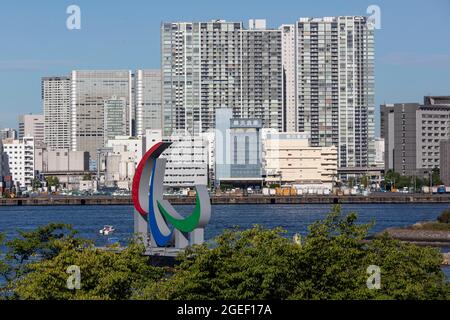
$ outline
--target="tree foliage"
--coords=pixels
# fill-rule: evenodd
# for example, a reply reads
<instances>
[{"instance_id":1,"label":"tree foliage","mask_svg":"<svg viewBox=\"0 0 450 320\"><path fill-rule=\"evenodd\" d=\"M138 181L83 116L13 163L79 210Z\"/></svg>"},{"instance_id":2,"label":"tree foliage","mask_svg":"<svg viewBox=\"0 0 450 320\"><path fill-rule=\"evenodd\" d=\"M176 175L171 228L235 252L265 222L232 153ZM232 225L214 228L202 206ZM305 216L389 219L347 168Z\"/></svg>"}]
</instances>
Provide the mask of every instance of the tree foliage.
<instances>
[{"instance_id":1,"label":"tree foliage","mask_svg":"<svg viewBox=\"0 0 450 320\"><path fill-rule=\"evenodd\" d=\"M411 176L404 176L399 173L392 170L388 170L385 175L383 185L386 190L390 190L394 188L394 187L400 189L405 187L412 188L416 187L416 191L421 189L424 186L430 186L429 174L423 177L417 175ZM440 172L439 168L433 168L431 173L432 183L433 186L439 185L443 184L440 178Z\"/></svg>"},{"instance_id":2,"label":"tree foliage","mask_svg":"<svg viewBox=\"0 0 450 320\"><path fill-rule=\"evenodd\" d=\"M30 266L32 271L25 277L15 283L15 292L20 299L47 300L51 299L76 300L119 300L130 299L134 292L163 276L163 269L150 266L146 257L142 255L144 247L136 244L131 244L122 251L109 251L97 249L91 246L81 247L69 241L59 242L61 252L53 259L41 261ZM67 269L71 265L80 267L80 289L68 289L67 284L68 274Z\"/></svg>"},{"instance_id":3,"label":"tree foliage","mask_svg":"<svg viewBox=\"0 0 450 320\"><path fill-rule=\"evenodd\" d=\"M440 268L442 257L438 250L430 248L423 248L401 243L386 236L371 242L364 241L371 225L357 225L355 214L341 215L340 206L336 206L327 218L310 226L310 232L299 245L287 240L280 229L266 230L258 226L244 231L237 230L227 231L218 237L214 248L208 249L206 245L194 247L181 257L181 262L173 276L151 285L144 290L141 298L154 299L217 299L221 300L234 299L446 299L449 290L443 273ZM369 275L366 269L371 265L378 265L381 270L381 289L368 289L367 282Z\"/></svg>"},{"instance_id":4,"label":"tree foliage","mask_svg":"<svg viewBox=\"0 0 450 320\"><path fill-rule=\"evenodd\" d=\"M342 215L340 206L335 206L326 219L313 223L309 228L309 233L297 242L289 240L282 229L267 230L258 225L246 230L236 228L225 231L215 239L214 245L205 244L189 248L179 257L180 263L172 270L149 266L147 258L142 255L144 247L133 243L124 248L113 251L96 249L90 242L69 236L62 236L55 227L21 235L23 239L10 242L9 257L27 260L26 270L10 281L9 290L14 293L13 297L21 299L213 299L221 300L286 299L445 299L449 297L449 286L441 269L442 256L439 250L402 243L391 238L386 234L371 241L366 240L371 224L357 224L357 214ZM81 275L81 290L69 290L66 285L68 276L67 268L72 265L80 266ZM369 275L366 270L372 265L379 266L380 272L380 289L369 289L367 285ZM0 270L11 268L6 261L0 261ZM40 252L40 259L30 261L29 256Z\"/></svg>"},{"instance_id":5,"label":"tree foliage","mask_svg":"<svg viewBox=\"0 0 450 320\"><path fill-rule=\"evenodd\" d=\"M58 188L60 184L60 183L58 178L53 176L50 176L45 178L47 183L47 185L49 188L54 187Z\"/></svg>"}]
</instances>

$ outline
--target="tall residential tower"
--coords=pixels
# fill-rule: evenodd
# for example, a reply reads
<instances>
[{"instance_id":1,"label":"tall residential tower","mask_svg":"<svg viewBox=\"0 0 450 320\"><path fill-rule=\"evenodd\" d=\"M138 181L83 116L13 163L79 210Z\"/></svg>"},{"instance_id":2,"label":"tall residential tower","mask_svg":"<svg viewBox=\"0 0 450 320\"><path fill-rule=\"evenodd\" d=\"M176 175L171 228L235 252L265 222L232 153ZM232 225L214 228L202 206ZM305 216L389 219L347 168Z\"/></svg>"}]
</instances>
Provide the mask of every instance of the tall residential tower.
<instances>
[{"instance_id":1,"label":"tall residential tower","mask_svg":"<svg viewBox=\"0 0 450 320\"><path fill-rule=\"evenodd\" d=\"M339 17L309 18L301 18L296 25L297 106L298 131L311 134L311 145L316 146L327 146L334 145L338 146L338 161L340 167L366 167L374 162L374 31L367 23L367 18L358 16L341 16Z\"/></svg>"},{"instance_id":2,"label":"tall residential tower","mask_svg":"<svg viewBox=\"0 0 450 320\"><path fill-rule=\"evenodd\" d=\"M163 23L161 27L162 63L162 95L164 126L164 134L169 135L176 129L185 129L194 134L207 131L215 127L215 109L225 106L233 109L233 116L238 117L256 116L262 119L264 127L270 127L282 130L282 75L281 52L281 31L265 29L265 20L250 20L250 29L244 29L242 22L227 22L222 20L207 22L193 22Z\"/></svg>"}]
</instances>

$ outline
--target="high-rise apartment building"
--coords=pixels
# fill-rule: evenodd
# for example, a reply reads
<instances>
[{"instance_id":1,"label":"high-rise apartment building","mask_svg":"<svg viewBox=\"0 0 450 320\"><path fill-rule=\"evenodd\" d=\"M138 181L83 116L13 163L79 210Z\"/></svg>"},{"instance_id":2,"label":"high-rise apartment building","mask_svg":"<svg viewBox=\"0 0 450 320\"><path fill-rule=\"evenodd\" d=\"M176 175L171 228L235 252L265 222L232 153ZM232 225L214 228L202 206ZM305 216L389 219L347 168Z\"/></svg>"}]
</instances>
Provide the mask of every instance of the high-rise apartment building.
<instances>
[{"instance_id":1,"label":"high-rise apartment building","mask_svg":"<svg viewBox=\"0 0 450 320\"><path fill-rule=\"evenodd\" d=\"M294 132L298 131L297 126L296 82L296 39L295 24L285 24L279 27L282 33L282 55L283 77L283 112L284 116L283 131L288 132Z\"/></svg>"},{"instance_id":2,"label":"high-rise apartment building","mask_svg":"<svg viewBox=\"0 0 450 320\"><path fill-rule=\"evenodd\" d=\"M277 29L266 29L265 20L250 20L249 25L249 29L242 30L242 102L240 110L237 108L236 116L240 118L255 118L260 119L266 128L274 128L280 131L283 130L283 76L282 53L282 42L281 31Z\"/></svg>"},{"instance_id":3,"label":"high-rise apartment building","mask_svg":"<svg viewBox=\"0 0 450 320\"><path fill-rule=\"evenodd\" d=\"M265 20L251 20L249 30L244 30L242 22L229 22L218 20L209 22L201 22L163 23L161 27L162 65L162 93L164 134L169 135L176 129L185 129L194 134L207 131L215 127L215 109L224 106L232 107L234 117L256 116L262 119L264 126L282 130L282 75L281 52L281 31L265 29Z\"/></svg>"},{"instance_id":4,"label":"high-rise apartment building","mask_svg":"<svg viewBox=\"0 0 450 320\"><path fill-rule=\"evenodd\" d=\"M136 135L141 136L145 135L145 130L150 129L155 130L162 129L162 116L161 93L161 70L137 70L135 74L135 101Z\"/></svg>"},{"instance_id":5,"label":"high-rise apartment building","mask_svg":"<svg viewBox=\"0 0 450 320\"><path fill-rule=\"evenodd\" d=\"M133 104L133 80L131 71L127 70L92 70L88 71L72 71L71 76L71 96L70 101L71 119L71 149L74 151L88 151L92 160L96 158L97 149L103 147L105 142L104 131L104 119L105 101L112 99L124 99L126 103L126 131L128 135L132 135L133 120L132 117L134 105Z\"/></svg>"},{"instance_id":6,"label":"high-rise apartment building","mask_svg":"<svg viewBox=\"0 0 450 320\"><path fill-rule=\"evenodd\" d=\"M49 148L60 149L66 149L70 147L70 135L71 131L70 112L70 102L71 82L70 77L43 77L41 82L42 90L42 98L44 118L44 141Z\"/></svg>"},{"instance_id":7,"label":"high-rise apartment building","mask_svg":"<svg viewBox=\"0 0 450 320\"><path fill-rule=\"evenodd\" d=\"M26 137L34 137L36 143L40 142L44 142L44 115L38 115L29 114L25 115L19 115L19 139Z\"/></svg>"},{"instance_id":8,"label":"high-rise apartment building","mask_svg":"<svg viewBox=\"0 0 450 320\"><path fill-rule=\"evenodd\" d=\"M311 146L325 146L336 145L338 150L339 167L366 167L373 163L374 153L373 143L374 135L374 34L373 30L367 23L367 18L358 16L340 16L338 17L310 18L300 18L296 25L297 111L297 127L298 131L311 134Z\"/></svg>"}]
</instances>

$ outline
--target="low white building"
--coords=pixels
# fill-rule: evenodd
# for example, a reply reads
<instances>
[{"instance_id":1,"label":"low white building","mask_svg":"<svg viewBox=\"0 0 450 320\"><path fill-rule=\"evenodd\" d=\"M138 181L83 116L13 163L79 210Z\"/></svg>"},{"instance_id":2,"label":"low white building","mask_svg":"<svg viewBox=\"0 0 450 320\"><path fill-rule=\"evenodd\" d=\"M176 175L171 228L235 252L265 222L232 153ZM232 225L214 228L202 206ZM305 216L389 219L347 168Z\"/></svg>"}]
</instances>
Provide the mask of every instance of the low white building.
<instances>
[{"instance_id":1,"label":"low white building","mask_svg":"<svg viewBox=\"0 0 450 320\"><path fill-rule=\"evenodd\" d=\"M35 176L34 158L35 154L34 149L34 137L25 137L22 139L17 140L11 139L5 139L3 142L4 153L6 154L10 172L14 183L19 185L22 188L31 187Z\"/></svg>"},{"instance_id":2,"label":"low white building","mask_svg":"<svg viewBox=\"0 0 450 320\"><path fill-rule=\"evenodd\" d=\"M263 148L264 152L263 156L266 175L266 181L270 183L277 183L297 185L301 184L310 185L321 185L326 184L328 188L331 188L333 183L336 179L337 173L337 150L335 146L327 147L311 147L309 143L309 135L302 133L268 133L263 141Z\"/></svg>"},{"instance_id":3,"label":"low white building","mask_svg":"<svg viewBox=\"0 0 450 320\"><path fill-rule=\"evenodd\" d=\"M208 185L208 159L210 156L208 149L208 137L203 135L197 136L191 136L186 133L177 133L163 140L171 141L172 145L159 157L167 159L164 183L166 187L179 188L191 188L197 185ZM161 130L146 130L146 150L148 150L156 143L163 141Z\"/></svg>"},{"instance_id":4,"label":"low white building","mask_svg":"<svg viewBox=\"0 0 450 320\"><path fill-rule=\"evenodd\" d=\"M118 187L122 189L130 189L135 172L138 165L143 156L144 147L143 146L143 140L140 138L125 136L117 136L116 138L108 141L106 145L112 150L106 154L103 168L101 168L105 173L105 184L109 187Z\"/></svg>"}]
</instances>

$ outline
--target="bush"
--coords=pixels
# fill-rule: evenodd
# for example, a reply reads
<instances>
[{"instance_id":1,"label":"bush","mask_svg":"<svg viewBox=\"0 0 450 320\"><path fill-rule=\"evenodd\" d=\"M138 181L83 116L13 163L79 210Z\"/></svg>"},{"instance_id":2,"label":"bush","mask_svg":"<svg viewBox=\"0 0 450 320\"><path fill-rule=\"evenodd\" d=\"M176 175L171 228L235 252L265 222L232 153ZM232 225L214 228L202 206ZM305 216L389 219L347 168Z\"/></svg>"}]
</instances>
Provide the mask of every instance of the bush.
<instances>
[{"instance_id":1,"label":"bush","mask_svg":"<svg viewBox=\"0 0 450 320\"><path fill-rule=\"evenodd\" d=\"M192 248L181 257L181 263L171 276L152 283L135 298L141 299L196 300L245 300L290 299L306 300L317 299L446 299L450 290L441 267L442 256L437 249L402 243L387 236L368 242L363 241L367 236L370 225L356 225L356 214L342 215L340 206L336 206L324 221L319 221L310 226L308 234L299 245L284 237L283 229L267 230L259 226L246 230L228 230L216 238L216 245L209 249L206 244ZM373 264L381 269L381 288L377 290L369 289L367 285L368 277L367 268Z\"/></svg>"},{"instance_id":2,"label":"bush","mask_svg":"<svg viewBox=\"0 0 450 320\"><path fill-rule=\"evenodd\" d=\"M438 222L443 223L450 223L450 209L449 209L447 210L446 210L437 218Z\"/></svg>"}]
</instances>

